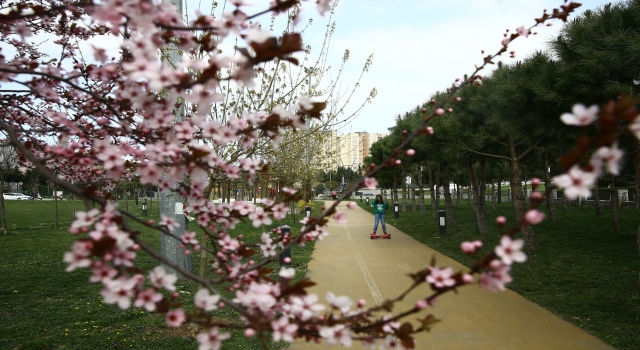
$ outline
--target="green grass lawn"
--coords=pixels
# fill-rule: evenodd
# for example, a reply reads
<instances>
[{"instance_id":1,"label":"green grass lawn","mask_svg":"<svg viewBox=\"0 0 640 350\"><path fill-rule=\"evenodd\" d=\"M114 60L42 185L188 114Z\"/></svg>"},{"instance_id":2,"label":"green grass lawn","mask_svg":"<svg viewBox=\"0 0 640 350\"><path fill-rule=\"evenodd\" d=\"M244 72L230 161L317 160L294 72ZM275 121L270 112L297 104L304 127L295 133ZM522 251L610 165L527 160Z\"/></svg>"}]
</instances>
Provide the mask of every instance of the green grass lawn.
<instances>
[{"instance_id":1,"label":"green grass lawn","mask_svg":"<svg viewBox=\"0 0 640 350\"><path fill-rule=\"evenodd\" d=\"M640 212L632 210L619 210L621 233L614 233L610 212L605 209L602 216L595 216L595 209L572 207L566 214L558 207L557 221L553 222L548 220L533 228L541 246L537 253L528 253L527 263L515 265L512 271L514 282L508 287L566 320L573 323L618 349L640 349L640 290L637 284L640 262L636 232L640 223ZM465 199L456 211L457 226L447 228L447 237L438 237L438 222L431 217L430 202L426 218L411 212L412 206L407 204L407 212L400 213L400 218L394 218L393 207L387 213L387 222L421 242L470 267L470 260L460 251L460 242L469 240L482 239L484 243L483 253L493 249L498 242L498 230L492 219L499 215L507 216L509 223L515 223L515 214L511 203L502 203L494 213L488 203L488 221L493 229L489 237L481 237L477 228L475 212ZM371 208L357 202L371 212Z\"/></svg>"},{"instance_id":2,"label":"green grass lawn","mask_svg":"<svg viewBox=\"0 0 640 350\"><path fill-rule=\"evenodd\" d=\"M121 310L115 305L102 304L99 294L102 285L89 283L90 269L79 269L70 273L65 273L66 264L61 260L65 251L69 251L74 239L66 230L73 220L73 204L70 200L59 201L59 229L54 229L55 209L53 201L5 201L9 233L0 237L0 349L120 349L124 348L147 349L175 349L196 348L197 344L186 325L177 329L168 328L164 323L164 316L138 309ZM302 278L305 274L314 244L308 244L304 247L292 247L292 265L296 270L296 279ZM234 332L232 338L225 342L224 349L263 349L256 338L247 339L239 332ZM243 233L247 243L257 243L262 232L248 224L241 224L231 235ZM197 290L195 283L179 282L177 287L187 308L192 304L192 296ZM134 229L142 230L144 239L159 251L160 245L160 234L133 224ZM137 266L147 269L159 264L141 251L137 260ZM238 324L238 315L227 308L216 311L215 316ZM294 221L292 215L285 220L295 233L302 227L297 221L302 218L298 215ZM129 212L142 214L141 206L129 201ZM199 254L193 254L193 272L198 272ZM158 219L158 205L154 203L149 217ZM286 343L272 344L270 350L285 347ZM279 269L277 261L269 266L275 268L274 277ZM121 208L126 207L121 200Z\"/></svg>"}]
</instances>

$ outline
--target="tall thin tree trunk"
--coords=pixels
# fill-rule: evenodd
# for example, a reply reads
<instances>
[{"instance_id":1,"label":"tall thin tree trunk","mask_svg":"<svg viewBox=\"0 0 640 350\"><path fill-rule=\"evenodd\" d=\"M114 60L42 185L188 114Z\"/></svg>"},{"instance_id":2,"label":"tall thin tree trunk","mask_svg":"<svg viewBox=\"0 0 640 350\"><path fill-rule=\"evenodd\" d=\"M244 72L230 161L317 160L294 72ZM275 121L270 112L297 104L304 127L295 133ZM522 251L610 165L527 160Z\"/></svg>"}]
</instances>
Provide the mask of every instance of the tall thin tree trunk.
<instances>
[{"instance_id":1,"label":"tall thin tree trunk","mask_svg":"<svg viewBox=\"0 0 640 350\"><path fill-rule=\"evenodd\" d=\"M635 200L634 209L640 209L640 140L635 139L634 144L634 154L635 176L634 186L635 190Z\"/></svg>"},{"instance_id":2,"label":"tall thin tree trunk","mask_svg":"<svg viewBox=\"0 0 640 350\"><path fill-rule=\"evenodd\" d=\"M437 162L436 175L436 185L437 189L436 194L436 201L439 208L440 200L440 186L442 186L441 182L440 169L440 164L441 163Z\"/></svg>"},{"instance_id":3,"label":"tall thin tree trunk","mask_svg":"<svg viewBox=\"0 0 640 350\"><path fill-rule=\"evenodd\" d=\"M54 186L54 193L55 211L55 218L54 229L57 229L58 227L58 201L57 190L57 186Z\"/></svg>"},{"instance_id":4,"label":"tall thin tree trunk","mask_svg":"<svg viewBox=\"0 0 640 350\"><path fill-rule=\"evenodd\" d=\"M599 194L599 189L598 182L596 179L596 183L595 183L593 188L592 189L594 204L597 216L598 215L602 215L602 205Z\"/></svg>"},{"instance_id":5,"label":"tall thin tree trunk","mask_svg":"<svg viewBox=\"0 0 640 350\"><path fill-rule=\"evenodd\" d=\"M610 182L611 204L611 216L613 224L613 228L616 233L620 232L620 228L617 211L618 202L618 198L617 191L615 188L613 175L610 175Z\"/></svg>"},{"instance_id":6,"label":"tall thin tree trunk","mask_svg":"<svg viewBox=\"0 0 640 350\"><path fill-rule=\"evenodd\" d=\"M479 197L480 209L482 212L486 220L486 158L480 158L480 168L479 191Z\"/></svg>"},{"instance_id":7,"label":"tall thin tree trunk","mask_svg":"<svg viewBox=\"0 0 640 350\"><path fill-rule=\"evenodd\" d=\"M455 185L456 197L456 206L459 210L460 206L460 201L461 193L460 182L459 175Z\"/></svg>"},{"instance_id":8,"label":"tall thin tree trunk","mask_svg":"<svg viewBox=\"0 0 640 350\"><path fill-rule=\"evenodd\" d=\"M416 202L415 183L416 185L415 178L415 165L412 165L411 170L411 178L410 192L412 207L412 212L415 213L417 209L416 206Z\"/></svg>"},{"instance_id":9,"label":"tall thin tree trunk","mask_svg":"<svg viewBox=\"0 0 640 350\"><path fill-rule=\"evenodd\" d=\"M125 201L125 209L127 213L129 212L128 199L128 189L126 185L123 192Z\"/></svg>"},{"instance_id":10,"label":"tall thin tree trunk","mask_svg":"<svg viewBox=\"0 0 640 350\"><path fill-rule=\"evenodd\" d=\"M486 218L486 212L483 212L479 201L480 196L479 193L479 185L474 172L473 167L472 159L468 159L467 164L470 177L471 187L473 191L473 207L476 214L477 222L479 231L482 236L488 236L489 230Z\"/></svg>"},{"instance_id":11,"label":"tall thin tree trunk","mask_svg":"<svg viewBox=\"0 0 640 350\"><path fill-rule=\"evenodd\" d=\"M437 185L434 183L433 178L433 174L432 170L431 161L428 161L429 183L430 193L430 197L432 209L432 216L434 220L438 220L438 206L436 200Z\"/></svg>"},{"instance_id":12,"label":"tall thin tree trunk","mask_svg":"<svg viewBox=\"0 0 640 350\"><path fill-rule=\"evenodd\" d=\"M444 167L444 176L443 180L445 203L445 207L447 218L447 224L451 227L456 226L456 217L452 199L451 194L449 183L450 183L450 167L448 163Z\"/></svg>"},{"instance_id":13,"label":"tall thin tree trunk","mask_svg":"<svg viewBox=\"0 0 640 350\"><path fill-rule=\"evenodd\" d=\"M510 163L511 171L511 186L515 211L518 222L521 222L525 213L525 203L521 185L522 181L520 164L519 160L516 156L515 149L515 145L512 138L510 140L510 147L511 159ZM534 252L538 250L538 242L534 231L530 226L526 226L522 230L525 241L529 249Z\"/></svg>"},{"instance_id":14,"label":"tall thin tree trunk","mask_svg":"<svg viewBox=\"0 0 640 350\"><path fill-rule=\"evenodd\" d=\"M407 192L406 179L407 175L403 166L402 171L402 179L401 177L402 192L403 198L400 209L402 212L406 212L406 207L408 198Z\"/></svg>"},{"instance_id":15,"label":"tall thin tree trunk","mask_svg":"<svg viewBox=\"0 0 640 350\"><path fill-rule=\"evenodd\" d=\"M419 189L419 203L420 213L421 217L426 215L425 202L424 194L425 194L423 181L422 174L422 166L419 166L419 169L417 178Z\"/></svg>"},{"instance_id":16,"label":"tall thin tree trunk","mask_svg":"<svg viewBox=\"0 0 640 350\"><path fill-rule=\"evenodd\" d=\"M497 197L498 195L498 204L501 204L502 202L502 176L500 173L500 177L498 180Z\"/></svg>"},{"instance_id":17,"label":"tall thin tree trunk","mask_svg":"<svg viewBox=\"0 0 640 350\"><path fill-rule=\"evenodd\" d=\"M636 234L637 244L640 251L640 226L639 226L637 231ZM638 280L638 288L640 288L640 273L639 271Z\"/></svg>"},{"instance_id":18,"label":"tall thin tree trunk","mask_svg":"<svg viewBox=\"0 0 640 350\"><path fill-rule=\"evenodd\" d=\"M551 221L556 221L556 208L555 201L553 197L553 188L551 184L551 178L549 160L549 153L545 152L544 158L545 174L545 195L547 203L548 213L549 217Z\"/></svg>"},{"instance_id":19,"label":"tall thin tree trunk","mask_svg":"<svg viewBox=\"0 0 640 350\"><path fill-rule=\"evenodd\" d=\"M492 178L492 182L491 186L492 188L491 192L492 204L492 208L494 212L497 211L496 204L496 191L495 180L496 179Z\"/></svg>"},{"instance_id":20,"label":"tall thin tree trunk","mask_svg":"<svg viewBox=\"0 0 640 350\"><path fill-rule=\"evenodd\" d=\"M7 234L8 232L7 224L5 207L4 198L3 193L4 195L4 176L3 169L0 169L0 205L2 212L2 216L3 230L4 234Z\"/></svg>"}]
</instances>

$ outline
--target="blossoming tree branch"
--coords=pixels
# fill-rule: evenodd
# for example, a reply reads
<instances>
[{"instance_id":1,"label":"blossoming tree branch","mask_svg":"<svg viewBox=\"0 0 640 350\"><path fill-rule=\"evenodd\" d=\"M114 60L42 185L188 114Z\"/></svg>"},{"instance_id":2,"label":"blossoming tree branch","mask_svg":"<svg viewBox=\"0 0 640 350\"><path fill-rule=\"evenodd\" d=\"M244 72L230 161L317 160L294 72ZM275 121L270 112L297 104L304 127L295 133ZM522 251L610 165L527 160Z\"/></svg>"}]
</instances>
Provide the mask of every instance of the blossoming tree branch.
<instances>
[{"instance_id":1,"label":"blossoming tree branch","mask_svg":"<svg viewBox=\"0 0 640 350\"><path fill-rule=\"evenodd\" d=\"M264 229L275 220L283 220L288 210L285 202L299 198L295 190L284 188L284 200L263 199L260 205L243 201L214 204L205 193L206 183L214 172L233 179L243 175L251 182L269 166L258 157L245 156L229 161L219 155L232 142L247 148L267 139L277 144L283 133L306 129L311 121L322 120L327 101L314 101L302 94L290 105L277 105L267 110L242 110L216 121L206 117L212 106L223 100L221 82L233 82L239 86L254 86L259 64L276 60L298 64L295 54L304 50L301 34L288 32L276 38L250 21L262 15L293 14L294 20L303 2L296 0L274 0L268 8L250 15L245 0L231 0L231 9L218 18L200 13L186 23L171 2L143 0L2 1L0 61L1 103L3 111L0 127L20 155L22 163L37 170L51 182L81 199L85 206L68 230L78 238L64 258L69 272L79 268L91 269L90 282L101 283L103 302L125 309L135 307L165 314L167 326L178 327L187 322L197 323L205 330L196 336L201 349L218 349L229 336L228 330L241 327L248 338L270 332L269 341L304 339L348 346L355 340L377 348L415 348L413 334L429 330L437 320L427 313L416 327L405 319L434 305L436 297L466 285L477 283L492 291L503 290L511 280L509 272L513 264L525 262L524 241L514 236L526 227L540 223L545 215L535 208L544 200L538 191L531 196L530 207L515 227L506 228L503 216L496 219L503 235L498 246L483 254L481 241L461 243L462 252L479 259L469 271L456 271L434 265L414 274L405 292L379 306L368 307L365 302L326 293L327 307L305 289L314 283L306 279L293 283L294 269L282 268L274 281L266 264L278 259L277 250L318 240L329 234L325 225L331 217L343 223L347 216L336 207L355 187L349 189L319 216L303 219L303 231L287 236ZM640 122L632 99L624 98L602 107L575 107L572 114L562 116L562 121L582 126L592 123L599 112L602 134L579 140L577 150L563 160L567 173L555 179L568 196L583 195L604 166L615 175L620 155L614 140L622 131L616 120L626 120L637 137L640 132ZM159 222L140 218L119 209L110 190L123 179L154 186L179 196L208 239L202 246L194 231L171 234L177 223L174 217L162 215ZM456 80L441 101L432 100L432 113L424 113L424 122L406 136L383 163L371 167L360 186L376 188L375 173L384 168L400 165L399 154L411 156L416 152L407 148L412 139L434 134L429 121L447 112L442 108L466 84L482 84L481 70L507 52L511 41L528 35L533 28L555 19L564 20L581 4L568 2L536 19L534 24L505 35L500 51L486 57L466 80ZM209 279L192 273L151 248L131 226L135 222L177 239L184 254L204 250L212 257L209 267L217 277ZM187 312L177 300L176 277L159 265L146 272L135 265L140 249L203 287L194 297L194 312ZM122 38L120 57L111 57L104 47L93 46L93 58L83 55L78 43L108 35ZM244 219L263 232L258 252L247 245L232 229ZM410 291L426 283L432 291L415 302L415 307L381 317ZM233 308L240 316L243 325L230 324L213 317L219 308ZM242 39L236 46L239 55L227 56L218 51L225 39L235 36ZM183 55L182 61L163 64L157 54L175 46ZM36 40L50 38L59 48L56 56L44 51ZM307 1L323 15L331 10L332 0ZM231 298L221 295L224 287L234 294Z\"/></svg>"}]
</instances>

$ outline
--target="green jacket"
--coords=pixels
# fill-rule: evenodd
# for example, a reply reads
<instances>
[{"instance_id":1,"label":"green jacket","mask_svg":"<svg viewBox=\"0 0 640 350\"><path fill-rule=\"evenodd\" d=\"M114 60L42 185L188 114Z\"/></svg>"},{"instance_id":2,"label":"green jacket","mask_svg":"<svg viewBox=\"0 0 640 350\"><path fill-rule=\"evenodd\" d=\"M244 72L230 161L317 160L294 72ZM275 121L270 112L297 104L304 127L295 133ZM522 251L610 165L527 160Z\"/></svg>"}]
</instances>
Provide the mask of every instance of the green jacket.
<instances>
[{"instance_id":1,"label":"green jacket","mask_svg":"<svg viewBox=\"0 0 640 350\"><path fill-rule=\"evenodd\" d=\"M385 214L387 209L388 209L388 203L386 202L379 204L378 205L377 198L373 201L372 205L374 208L374 214Z\"/></svg>"}]
</instances>

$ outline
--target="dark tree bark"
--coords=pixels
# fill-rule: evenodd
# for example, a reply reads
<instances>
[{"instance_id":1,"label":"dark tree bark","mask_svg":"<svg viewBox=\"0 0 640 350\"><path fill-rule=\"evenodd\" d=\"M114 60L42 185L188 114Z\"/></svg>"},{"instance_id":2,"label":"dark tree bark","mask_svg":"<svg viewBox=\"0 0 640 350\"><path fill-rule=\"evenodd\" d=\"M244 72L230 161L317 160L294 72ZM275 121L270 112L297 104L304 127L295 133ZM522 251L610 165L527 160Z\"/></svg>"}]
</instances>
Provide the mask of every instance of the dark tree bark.
<instances>
[{"instance_id":1,"label":"dark tree bark","mask_svg":"<svg viewBox=\"0 0 640 350\"><path fill-rule=\"evenodd\" d=\"M436 171L436 202L439 208L440 200L440 186L442 186L441 182L440 169L440 164L438 161Z\"/></svg>"},{"instance_id":2,"label":"dark tree bark","mask_svg":"<svg viewBox=\"0 0 640 350\"><path fill-rule=\"evenodd\" d=\"M436 201L436 196L437 188L433 180L433 175L431 163L432 162L428 161L429 183L430 193L430 197L432 209L432 216L434 220L438 220L438 205Z\"/></svg>"},{"instance_id":3,"label":"dark tree bark","mask_svg":"<svg viewBox=\"0 0 640 350\"><path fill-rule=\"evenodd\" d=\"M411 182L410 193L412 205L412 212L415 213L417 209L416 206L416 202L415 183L416 185L415 178L415 164L413 164L411 170Z\"/></svg>"},{"instance_id":4,"label":"dark tree bark","mask_svg":"<svg viewBox=\"0 0 640 350\"><path fill-rule=\"evenodd\" d=\"M634 209L640 209L640 140L636 139L635 138L633 150L634 155L635 175L634 187L635 189L635 200Z\"/></svg>"},{"instance_id":5,"label":"dark tree bark","mask_svg":"<svg viewBox=\"0 0 640 350\"><path fill-rule=\"evenodd\" d=\"M3 193L4 195L4 174L1 168L0 171L0 205L2 213L2 221L4 234L8 233L5 207L4 198Z\"/></svg>"},{"instance_id":6,"label":"dark tree bark","mask_svg":"<svg viewBox=\"0 0 640 350\"><path fill-rule=\"evenodd\" d=\"M425 202L424 194L425 194L423 181L422 174L422 166L419 166L419 169L417 178L419 189L419 201L420 213L421 217L426 215Z\"/></svg>"},{"instance_id":7,"label":"dark tree bark","mask_svg":"<svg viewBox=\"0 0 640 350\"><path fill-rule=\"evenodd\" d=\"M447 218L447 224L451 227L456 226L456 217L454 208L449 184L450 180L450 167L447 163L444 167L444 174L443 183L445 202L445 207Z\"/></svg>"},{"instance_id":8,"label":"dark tree bark","mask_svg":"<svg viewBox=\"0 0 640 350\"><path fill-rule=\"evenodd\" d=\"M492 182L491 187L492 187L491 192L492 204L492 208L494 212L497 211L496 204L496 191L495 180L496 179L492 178Z\"/></svg>"},{"instance_id":9,"label":"dark tree bark","mask_svg":"<svg viewBox=\"0 0 640 350\"><path fill-rule=\"evenodd\" d=\"M477 222L479 231L482 236L487 236L489 232L488 224L486 218L486 210L484 213L482 210L479 199L480 197L479 185L473 168L473 164L470 158L467 163L471 183L471 187L473 191L473 207L476 214Z\"/></svg>"},{"instance_id":10,"label":"dark tree bark","mask_svg":"<svg viewBox=\"0 0 640 350\"><path fill-rule=\"evenodd\" d=\"M613 175L610 175L610 184L611 202L610 200L611 206L611 216L613 224L613 228L616 233L620 232L620 228L617 211L618 201L618 196L614 183L614 179Z\"/></svg>"},{"instance_id":11,"label":"dark tree bark","mask_svg":"<svg viewBox=\"0 0 640 350\"><path fill-rule=\"evenodd\" d=\"M406 176L406 171L405 173L404 168L403 166L402 177L401 182L403 199L401 205L400 209L402 212L406 212L407 196Z\"/></svg>"},{"instance_id":12,"label":"dark tree bark","mask_svg":"<svg viewBox=\"0 0 640 350\"><path fill-rule=\"evenodd\" d=\"M516 216L519 223L524 217L526 208L525 207L524 196L522 193L522 187L520 187L520 183L522 182L520 170L520 161L515 156L515 146L512 150L513 159L510 163L511 169L511 176L516 186L511 186L511 191L513 195L513 205L516 211ZM538 241L532 227L528 226L522 229L522 234L524 235L524 239L527 244L527 247L533 251L538 251ZM513 146L513 142L510 144Z\"/></svg>"},{"instance_id":13,"label":"dark tree bark","mask_svg":"<svg viewBox=\"0 0 640 350\"><path fill-rule=\"evenodd\" d=\"M556 221L556 207L555 202L553 196L553 189L551 183L551 179L549 163L549 153L545 151L545 195L547 203L548 213L549 217L551 221Z\"/></svg>"},{"instance_id":14,"label":"dark tree bark","mask_svg":"<svg viewBox=\"0 0 640 350\"><path fill-rule=\"evenodd\" d=\"M596 179L596 182L592 190L595 209L597 215L602 215L602 205L599 194L599 189L598 182Z\"/></svg>"}]
</instances>

